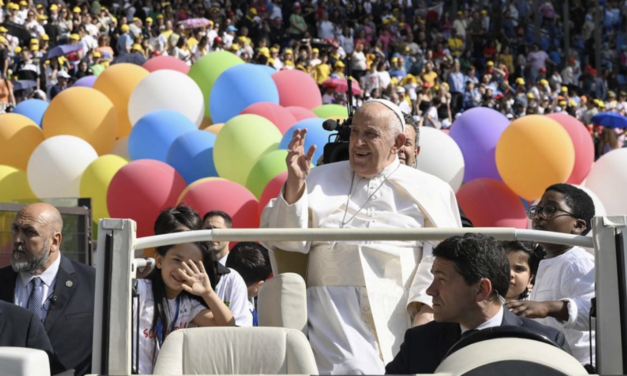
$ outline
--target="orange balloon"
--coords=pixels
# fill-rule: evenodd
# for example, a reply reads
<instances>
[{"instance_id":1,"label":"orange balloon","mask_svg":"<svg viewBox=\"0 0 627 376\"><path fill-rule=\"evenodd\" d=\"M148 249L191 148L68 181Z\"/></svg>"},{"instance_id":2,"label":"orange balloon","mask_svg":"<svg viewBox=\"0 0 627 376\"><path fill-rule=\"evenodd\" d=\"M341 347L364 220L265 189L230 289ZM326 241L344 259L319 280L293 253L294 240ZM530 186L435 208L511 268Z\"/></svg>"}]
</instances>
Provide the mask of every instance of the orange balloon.
<instances>
[{"instance_id":1,"label":"orange balloon","mask_svg":"<svg viewBox=\"0 0 627 376\"><path fill-rule=\"evenodd\" d=\"M46 138L62 135L70 135L78 137L88 142L100 156L109 153L113 148L118 131L118 117L113 104L102 92L86 87L72 87L63 91L52 100L44 115L42 123L43 131Z\"/></svg>"},{"instance_id":2,"label":"orange balloon","mask_svg":"<svg viewBox=\"0 0 627 376\"><path fill-rule=\"evenodd\" d=\"M132 93L139 82L149 74L147 70L138 65L126 63L122 63L112 65L103 71L98 77L94 83L93 88L105 94L113 104L118 116L118 132L117 137L124 137L129 135L133 125L130 121L128 113L128 104ZM163 90L168 90L165 86Z\"/></svg>"},{"instance_id":3,"label":"orange balloon","mask_svg":"<svg viewBox=\"0 0 627 376\"><path fill-rule=\"evenodd\" d=\"M214 124L205 128L203 129L216 135L218 135L218 134L223 127L224 125L224 123L217 123L219 124Z\"/></svg>"},{"instance_id":4,"label":"orange balloon","mask_svg":"<svg viewBox=\"0 0 627 376\"><path fill-rule=\"evenodd\" d=\"M495 156L497 168L502 179L515 193L527 200L531 201L541 197L545 189L553 184L566 182L570 176L575 162L575 150L571 139L567 131L556 121L548 117L540 115L528 115L514 121L504 130L497 144Z\"/></svg>"},{"instance_id":5,"label":"orange balloon","mask_svg":"<svg viewBox=\"0 0 627 376\"><path fill-rule=\"evenodd\" d=\"M19 114L9 113L0 115L0 165L8 165L26 171L29 159L34 150L44 139L44 135L40 127L28 117Z\"/></svg>"},{"instance_id":6,"label":"orange balloon","mask_svg":"<svg viewBox=\"0 0 627 376\"><path fill-rule=\"evenodd\" d=\"M204 117L199 127L200 130L203 130L213 125L212 119L207 117Z\"/></svg>"}]
</instances>

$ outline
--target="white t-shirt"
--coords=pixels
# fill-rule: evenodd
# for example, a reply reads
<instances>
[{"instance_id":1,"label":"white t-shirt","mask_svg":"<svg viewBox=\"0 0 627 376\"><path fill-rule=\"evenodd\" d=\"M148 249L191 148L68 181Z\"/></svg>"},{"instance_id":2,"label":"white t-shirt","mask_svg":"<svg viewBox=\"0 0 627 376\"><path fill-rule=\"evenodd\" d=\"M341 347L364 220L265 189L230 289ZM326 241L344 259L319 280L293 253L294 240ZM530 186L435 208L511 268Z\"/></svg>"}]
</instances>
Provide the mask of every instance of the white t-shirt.
<instances>
[{"instance_id":1,"label":"white t-shirt","mask_svg":"<svg viewBox=\"0 0 627 376\"><path fill-rule=\"evenodd\" d=\"M232 313L235 320L235 325L241 327L253 327L253 319L252 314L249 308L248 294L248 290L244 281L240 274L236 271L230 268L229 267L230 272L226 274L222 274L220 279L216 287L215 291L219 298L222 300Z\"/></svg>"},{"instance_id":2,"label":"white t-shirt","mask_svg":"<svg viewBox=\"0 0 627 376\"><path fill-rule=\"evenodd\" d=\"M139 329L140 336L139 341L139 374L152 374L154 366L153 359L156 360L160 350L160 346L157 340L156 349L154 343L154 333L149 333L152 326L154 311L154 301L152 291L152 281L145 279L140 279L138 282L138 288L140 296L139 311L140 318ZM207 308L198 301L190 298L184 295L180 295L179 315L173 326L174 330L187 328L191 322L199 313ZM166 314L169 320L173 320L176 315L176 299L168 300L168 310ZM135 299L133 301L133 320L136 320L137 310L137 303ZM133 335L133 346L136 342L136 333L134 330ZM157 353L153 357L154 350Z\"/></svg>"}]
</instances>

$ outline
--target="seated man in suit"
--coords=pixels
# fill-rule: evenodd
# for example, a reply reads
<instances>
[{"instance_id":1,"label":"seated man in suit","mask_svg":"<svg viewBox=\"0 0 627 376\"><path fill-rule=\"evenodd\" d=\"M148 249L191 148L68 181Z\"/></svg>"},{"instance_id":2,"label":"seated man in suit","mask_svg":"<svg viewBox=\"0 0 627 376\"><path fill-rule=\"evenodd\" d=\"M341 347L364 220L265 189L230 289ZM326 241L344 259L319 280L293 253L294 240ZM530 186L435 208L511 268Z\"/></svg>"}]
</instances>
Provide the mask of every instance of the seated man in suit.
<instances>
[{"instance_id":1,"label":"seated man in suit","mask_svg":"<svg viewBox=\"0 0 627 376\"><path fill-rule=\"evenodd\" d=\"M479 330L497 326L512 326L521 327L535 331L554 341L558 345L566 348L564 335L558 330L539 324L533 320L516 316L503 307L503 297L507 292L510 282L510 271L508 259L505 252L496 240L481 234L466 234L462 236L456 236L446 239L433 250L435 260L431 271L435 278L426 293L433 297L434 322L408 329L405 335L404 342L394 360L386 366L386 374L401 374L434 373L448 351L466 332Z\"/></svg>"},{"instance_id":2,"label":"seated man in suit","mask_svg":"<svg viewBox=\"0 0 627 376\"><path fill-rule=\"evenodd\" d=\"M55 207L45 203L37 203L26 206L19 211L12 226L12 241L11 266L0 269L0 299L28 309L36 315L43 324L53 349L65 369L74 369L77 375L83 375L90 372L91 366L95 278L95 268L73 261L62 255L60 251L63 223L61 215Z\"/></svg>"}]
</instances>

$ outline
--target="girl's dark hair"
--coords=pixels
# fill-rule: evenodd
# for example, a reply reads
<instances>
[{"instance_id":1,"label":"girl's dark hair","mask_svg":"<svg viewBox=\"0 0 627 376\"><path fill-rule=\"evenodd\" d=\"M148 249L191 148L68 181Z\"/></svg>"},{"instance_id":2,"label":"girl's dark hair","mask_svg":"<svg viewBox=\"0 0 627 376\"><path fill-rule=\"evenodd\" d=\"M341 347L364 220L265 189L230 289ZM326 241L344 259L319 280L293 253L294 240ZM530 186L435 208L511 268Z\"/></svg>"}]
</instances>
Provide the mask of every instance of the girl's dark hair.
<instances>
[{"instance_id":1,"label":"girl's dark hair","mask_svg":"<svg viewBox=\"0 0 627 376\"><path fill-rule=\"evenodd\" d=\"M530 241L502 241L501 244L503 248L506 252L510 252L521 251L528 255L528 262L532 278L531 283L535 285L535 277L536 277L540 261L546 256L546 251L542 246ZM527 287L520 296L519 299L523 299L528 298L529 292Z\"/></svg>"}]
</instances>

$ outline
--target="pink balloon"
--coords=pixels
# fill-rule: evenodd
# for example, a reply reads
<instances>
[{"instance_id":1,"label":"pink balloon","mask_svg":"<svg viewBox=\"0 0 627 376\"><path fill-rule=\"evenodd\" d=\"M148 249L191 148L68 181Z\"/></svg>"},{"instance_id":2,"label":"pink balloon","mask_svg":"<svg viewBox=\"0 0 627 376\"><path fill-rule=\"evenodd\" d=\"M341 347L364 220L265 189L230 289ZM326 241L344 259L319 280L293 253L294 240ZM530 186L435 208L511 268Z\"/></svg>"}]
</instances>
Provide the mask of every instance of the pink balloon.
<instances>
[{"instance_id":1,"label":"pink balloon","mask_svg":"<svg viewBox=\"0 0 627 376\"><path fill-rule=\"evenodd\" d=\"M180 59L170 56L157 56L149 59L141 66L150 72L166 69L178 71L184 74L188 74L190 67Z\"/></svg>"},{"instance_id":2,"label":"pink balloon","mask_svg":"<svg viewBox=\"0 0 627 376\"><path fill-rule=\"evenodd\" d=\"M260 102L249 106L242 111L241 114L253 114L261 116L269 120L280 130L281 134L285 134L297 121L293 115L286 109L276 104L268 102Z\"/></svg>"},{"instance_id":3,"label":"pink balloon","mask_svg":"<svg viewBox=\"0 0 627 376\"><path fill-rule=\"evenodd\" d=\"M322 100L320 90L315 80L307 74L299 70L284 70L273 74L271 76L275 83L279 93L279 104L284 107L293 106L299 106L311 110L322 105Z\"/></svg>"},{"instance_id":4,"label":"pink balloon","mask_svg":"<svg viewBox=\"0 0 627 376\"><path fill-rule=\"evenodd\" d=\"M308 109L302 107L296 106L287 106L289 107L285 107L295 118L297 122L307 119L312 118L318 118L318 116L314 113Z\"/></svg>"},{"instance_id":5,"label":"pink balloon","mask_svg":"<svg viewBox=\"0 0 627 376\"><path fill-rule=\"evenodd\" d=\"M269 202L271 200L279 196L279 194L283 185L287 179L287 171L284 171L275 177L268 183L264 189L259 201L259 215L261 216L263 210Z\"/></svg>"},{"instance_id":6,"label":"pink balloon","mask_svg":"<svg viewBox=\"0 0 627 376\"><path fill-rule=\"evenodd\" d=\"M208 211L217 210L223 211L231 216L234 228L259 228L258 202L255 196L243 186L231 181L220 179L216 179L197 183L189 189L181 199L180 202L193 208L203 217Z\"/></svg>"},{"instance_id":7,"label":"pink balloon","mask_svg":"<svg viewBox=\"0 0 627 376\"><path fill-rule=\"evenodd\" d=\"M154 224L161 211L167 208L176 206L178 197L187 186L183 177L170 166L160 161L144 159L130 162L120 169L112 179L107 192L107 205L109 213L112 218L129 218L137 221L137 236L142 237L154 235Z\"/></svg>"},{"instance_id":8,"label":"pink balloon","mask_svg":"<svg viewBox=\"0 0 627 376\"><path fill-rule=\"evenodd\" d=\"M525 208L520 198L504 183L500 181L488 178L477 178L463 185L456 195L458 203L464 212L476 227L512 227L522 229L527 229L527 218Z\"/></svg>"},{"instance_id":9,"label":"pink balloon","mask_svg":"<svg viewBox=\"0 0 627 376\"><path fill-rule=\"evenodd\" d=\"M546 115L559 123L568 133L573 143L575 154L575 162L573 170L569 178L566 183L578 185L584 181L590 172L594 159L595 153L594 148L594 144L587 128L577 119L565 113L554 113Z\"/></svg>"}]
</instances>

